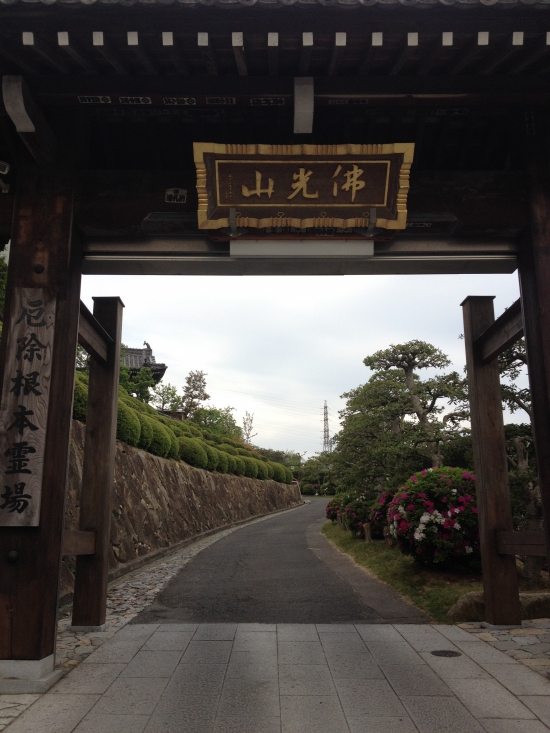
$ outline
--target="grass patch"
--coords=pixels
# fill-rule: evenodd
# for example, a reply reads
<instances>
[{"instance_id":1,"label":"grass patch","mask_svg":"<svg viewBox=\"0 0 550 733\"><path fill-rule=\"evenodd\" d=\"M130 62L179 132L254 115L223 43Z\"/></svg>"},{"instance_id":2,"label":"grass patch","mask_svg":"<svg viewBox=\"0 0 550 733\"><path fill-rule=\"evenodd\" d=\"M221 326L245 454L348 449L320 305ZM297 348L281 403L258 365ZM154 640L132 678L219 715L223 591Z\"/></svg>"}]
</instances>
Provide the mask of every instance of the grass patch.
<instances>
[{"instance_id":1,"label":"grass patch","mask_svg":"<svg viewBox=\"0 0 550 733\"><path fill-rule=\"evenodd\" d=\"M365 567L378 578L395 588L400 594L429 615L433 621L441 623L452 623L446 613L457 601L459 597L468 592L482 590L481 575L461 574L430 570L422 567L411 557L403 555L397 548L390 548L382 541L366 542L352 537L350 532L345 530L339 525L329 521L322 527L322 533L337 549L350 555L358 565Z\"/></svg>"}]
</instances>

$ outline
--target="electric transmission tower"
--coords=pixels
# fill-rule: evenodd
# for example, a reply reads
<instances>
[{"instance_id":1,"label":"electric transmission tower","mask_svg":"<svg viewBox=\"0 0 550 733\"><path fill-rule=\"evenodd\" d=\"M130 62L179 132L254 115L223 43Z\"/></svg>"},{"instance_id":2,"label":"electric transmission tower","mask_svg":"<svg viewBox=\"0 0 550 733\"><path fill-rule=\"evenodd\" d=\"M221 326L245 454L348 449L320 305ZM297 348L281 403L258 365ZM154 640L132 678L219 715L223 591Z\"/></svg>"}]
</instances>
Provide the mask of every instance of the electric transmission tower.
<instances>
[{"instance_id":1,"label":"electric transmission tower","mask_svg":"<svg viewBox=\"0 0 550 733\"><path fill-rule=\"evenodd\" d=\"M323 419L324 429L323 452L331 453L331 441L329 431L328 408L326 400L325 399L324 408Z\"/></svg>"}]
</instances>

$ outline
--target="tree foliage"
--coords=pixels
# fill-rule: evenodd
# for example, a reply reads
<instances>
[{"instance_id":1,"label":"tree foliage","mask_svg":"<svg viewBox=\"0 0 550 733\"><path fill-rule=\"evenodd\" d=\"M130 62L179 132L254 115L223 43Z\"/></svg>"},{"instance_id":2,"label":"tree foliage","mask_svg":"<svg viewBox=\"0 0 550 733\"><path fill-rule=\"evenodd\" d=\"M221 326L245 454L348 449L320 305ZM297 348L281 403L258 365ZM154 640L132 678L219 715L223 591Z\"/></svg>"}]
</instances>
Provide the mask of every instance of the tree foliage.
<instances>
[{"instance_id":1,"label":"tree foliage","mask_svg":"<svg viewBox=\"0 0 550 733\"><path fill-rule=\"evenodd\" d=\"M224 436L242 437L242 430L235 420L232 413L236 409L230 406L223 408L217 408L209 405L195 409L190 420L195 424L208 430L215 435Z\"/></svg>"},{"instance_id":2,"label":"tree foliage","mask_svg":"<svg viewBox=\"0 0 550 733\"><path fill-rule=\"evenodd\" d=\"M210 399L210 395L206 393L206 374L200 370L190 371L186 378L180 403L180 408L185 419L192 418L195 413L203 403Z\"/></svg>"},{"instance_id":3,"label":"tree foliage","mask_svg":"<svg viewBox=\"0 0 550 733\"><path fill-rule=\"evenodd\" d=\"M169 383L165 384L160 382L153 388L153 395L151 401L153 405L162 411L166 410L175 411L179 408L181 399L175 386Z\"/></svg>"},{"instance_id":4,"label":"tree foliage","mask_svg":"<svg viewBox=\"0 0 550 733\"><path fill-rule=\"evenodd\" d=\"M148 367L142 367L137 374L132 374L131 369L125 366L120 366L120 378L119 385L129 394L135 397L142 402L149 403L152 397L150 390L156 385L151 371Z\"/></svg>"}]
</instances>

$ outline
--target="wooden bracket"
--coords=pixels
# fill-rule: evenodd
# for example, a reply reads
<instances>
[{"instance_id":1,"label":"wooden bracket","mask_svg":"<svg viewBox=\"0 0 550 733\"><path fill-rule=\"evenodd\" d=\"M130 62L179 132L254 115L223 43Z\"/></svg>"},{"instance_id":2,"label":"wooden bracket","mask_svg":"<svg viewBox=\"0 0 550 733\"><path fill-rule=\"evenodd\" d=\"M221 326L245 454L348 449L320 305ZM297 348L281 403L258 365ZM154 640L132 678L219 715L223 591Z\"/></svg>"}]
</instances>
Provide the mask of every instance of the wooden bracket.
<instances>
[{"instance_id":1,"label":"wooden bracket","mask_svg":"<svg viewBox=\"0 0 550 733\"><path fill-rule=\"evenodd\" d=\"M102 363L107 363L109 346L113 343L113 339L106 332L82 301L81 300L78 333L78 342L91 356Z\"/></svg>"},{"instance_id":2,"label":"wooden bracket","mask_svg":"<svg viewBox=\"0 0 550 733\"><path fill-rule=\"evenodd\" d=\"M22 76L4 75L2 79L2 93L4 105L7 113L14 124L17 132L33 157L39 165L44 166L54 163L57 156L57 144L54 134L45 119L41 111L34 101Z\"/></svg>"},{"instance_id":3,"label":"wooden bracket","mask_svg":"<svg viewBox=\"0 0 550 733\"><path fill-rule=\"evenodd\" d=\"M498 357L501 353L523 336L523 318L520 299L518 299L497 319L474 342L474 347L480 358L483 363L487 363Z\"/></svg>"},{"instance_id":4,"label":"wooden bracket","mask_svg":"<svg viewBox=\"0 0 550 733\"><path fill-rule=\"evenodd\" d=\"M541 557L546 557L547 553L545 534L545 530L530 530L526 531L499 531L496 533L497 541L497 553L507 555L521 555Z\"/></svg>"},{"instance_id":5,"label":"wooden bracket","mask_svg":"<svg viewBox=\"0 0 550 733\"><path fill-rule=\"evenodd\" d=\"M95 554L95 531L64 530L64 534L62 556L68 556L91 555Z\"/></svg>"}]
</instances>

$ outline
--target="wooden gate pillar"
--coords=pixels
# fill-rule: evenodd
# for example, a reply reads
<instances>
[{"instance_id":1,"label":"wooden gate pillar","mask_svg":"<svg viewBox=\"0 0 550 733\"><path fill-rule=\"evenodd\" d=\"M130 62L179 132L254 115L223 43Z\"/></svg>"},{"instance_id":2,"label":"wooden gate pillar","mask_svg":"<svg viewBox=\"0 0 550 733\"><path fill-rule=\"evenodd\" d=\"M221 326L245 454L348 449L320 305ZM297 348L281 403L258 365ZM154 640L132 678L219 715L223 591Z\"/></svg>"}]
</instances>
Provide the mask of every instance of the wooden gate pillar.
<instances>
[{"instance_id":1,"label":"wooden gate pillar","mask_svg":"<svg viewBox=\"0 0 550 733\"><path fill-rule=\"evenodd\" d=\"M61 164L40 168L30 164L19 169L8 272L6 307L0 361L0 383L2 389L0 419L0 690L8 683L7 677L32 679L53 674L57 613L70 437L80 294L81 256L79 247L72 243L73 185L72 171Z\"/></svg>"},{"instance_id":2,"label":"wooden gate pillar","mask_svg":"<svg viewBox=\"0 0 550 733\"><path fill-rule=\"evenodd\" d=\"M493 296L469 297L463 302L464 331L467 366L474 462L475 469L486 621L496 625L516 625L521 623L517 573L514 556L497 554L497 531L513 531L513 524L510 498L498 361L494 359L488 363L483 363L474 345L475 340L494 322Z\"/></svg>"},{"instance_id":3,"label":"wooden gate pillar","mask_svg":"<svg viewBox=\"0 0 550 733\"><path fill-rule=\"evenodd\" d=\"M531 218L531 231L521 238L519 245L519 276L530 386L532 397L532 426L535 440L539 483L542 501L548 558L550 562L550 335L550 174L549 169L550 157L541 140L547 133L548 119L541 120L532 115L527 121L526 154L526 171L529 185Z\"/></svg>"},{"instance_id":4,"label":"wooden gate pillar","mask_svg":"<svg viewBox=\"0 0 550 733\"><path fill-rule=\"evenodd\" d=\"M79 529L85 531L95 531L95 553L91 555L81 555L77 557L72 621L73 627L101 629L105 623L106 613L108 562L110 546L111 503L114 475L120 358L120 350L123 304L118 297L94 298L94 316L110 338L106 361L91 357L90 362L89 383Z\"/></svg>"}]
</instances>

